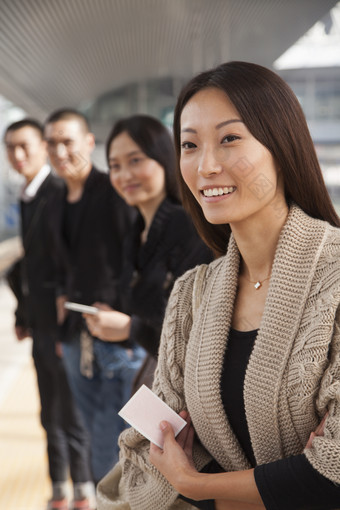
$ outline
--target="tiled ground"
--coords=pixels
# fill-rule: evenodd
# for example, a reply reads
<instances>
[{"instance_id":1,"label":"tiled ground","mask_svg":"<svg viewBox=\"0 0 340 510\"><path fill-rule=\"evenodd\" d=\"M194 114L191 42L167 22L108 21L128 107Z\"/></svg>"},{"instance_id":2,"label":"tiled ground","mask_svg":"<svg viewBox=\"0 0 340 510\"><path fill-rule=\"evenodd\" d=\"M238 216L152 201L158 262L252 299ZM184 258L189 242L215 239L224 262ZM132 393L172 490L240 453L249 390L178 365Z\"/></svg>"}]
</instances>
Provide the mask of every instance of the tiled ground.
<instances>
[{"instance_id":1,"label":"tiled ground","mask_svg":"<svg viewBox=\"0 0 340 510\"><path fill-rule=\"evenodd\" d=\"M49 494L49 489L44 434L39 422L39 406L35 380L35 374L30 354L31 344L29 339L19 343L15 338L13 332L13 319L14 299L6 285L0 280L0 510L44 510Z\"/></svg>"},{"instance_id":2,"label":"tiled ground","mask_svg":"<svg viewBox=\"0 0 340 510\"><path fill-rule=\"evenodd\" d=\"M47 465L43 432L39 424L38 416L39 410L37 399L33 367L29 360L21 368L0 408L0 508L8 510L42 510L49 495L48 490Z\"/></svg>"}]
</instances>

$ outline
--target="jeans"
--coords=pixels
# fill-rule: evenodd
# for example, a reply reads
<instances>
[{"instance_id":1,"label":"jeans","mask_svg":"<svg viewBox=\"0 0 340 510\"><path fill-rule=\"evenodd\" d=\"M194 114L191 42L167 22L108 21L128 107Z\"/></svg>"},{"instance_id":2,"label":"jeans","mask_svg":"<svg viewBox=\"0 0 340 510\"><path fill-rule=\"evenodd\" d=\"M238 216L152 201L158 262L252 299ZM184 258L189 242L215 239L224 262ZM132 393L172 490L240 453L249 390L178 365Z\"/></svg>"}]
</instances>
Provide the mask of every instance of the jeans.
<instances>
[{"instance_id":1,"label":"jeans","mask_svg":"<svg viewBox=\"0 0 340 510\"><path fill-rule=\"evenodd\" d=\"M73 342L63 344L64 362L69 379L70 385L79 408L82 413L91 438L91 465L94 479L96 483L113 467L118 460L119 449L118 444L118 437L126 426L124 421L117 413L128 400L131 395L132 382L144 359L146 353L142 347L137 346L132 349L126 349L111 342L105 342L95 339L93 341L93 375L91 379L82 375L80 371L80 341L78 336Z\"/></svg>"}]
</instances>

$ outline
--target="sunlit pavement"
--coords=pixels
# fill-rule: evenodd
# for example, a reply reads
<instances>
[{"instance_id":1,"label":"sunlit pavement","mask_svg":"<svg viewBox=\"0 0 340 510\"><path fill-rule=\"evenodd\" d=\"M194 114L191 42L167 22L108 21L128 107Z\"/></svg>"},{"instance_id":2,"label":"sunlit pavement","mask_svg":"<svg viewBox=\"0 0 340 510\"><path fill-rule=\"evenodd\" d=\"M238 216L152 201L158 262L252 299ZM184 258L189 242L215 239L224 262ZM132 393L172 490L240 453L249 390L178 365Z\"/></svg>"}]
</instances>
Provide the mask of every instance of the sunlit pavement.
<instances>
[{"instance_id":1,"label":"sunlit pavement","mask_svg":"<svg viewBox=\"0 0 340 510\"><path fill-rule=\"evenodd\" d=\"M4 282L0 279L0 510L44 510L49 494L48 472L44 433L39 421L39 406L34 368L31 358L31 339L18 342L15 337L13 330L15 301L10 290Z\"/></svg>"}]
</instances>

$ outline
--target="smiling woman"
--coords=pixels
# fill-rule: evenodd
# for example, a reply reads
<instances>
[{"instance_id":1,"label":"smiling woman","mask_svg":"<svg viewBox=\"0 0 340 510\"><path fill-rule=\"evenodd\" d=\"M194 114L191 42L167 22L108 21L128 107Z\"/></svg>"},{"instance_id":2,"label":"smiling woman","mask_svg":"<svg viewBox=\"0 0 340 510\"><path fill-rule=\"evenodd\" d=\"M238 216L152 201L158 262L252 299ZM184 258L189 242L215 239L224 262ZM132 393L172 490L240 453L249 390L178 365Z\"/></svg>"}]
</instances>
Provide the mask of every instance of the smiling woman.
<instances>
[{"instance_id":1,"label":"smiling woman","mask_svg":"<svg viewBox=\"0 0 340 510\"><path fill-rule=\"evenodd\" d=\"M279 207L287 210L282 181L278 179L275 162L269 150L254 137L241 119L236 109L224 91L212 87L203 89L193 96L184 107L181 118L181 147L180 162L183 179L200 206L207 221L214 224L229 224L231 228L244 219L260 221L262 216L268 218L268 210L274 200ZM254 191L250 183L259 182L259 178L267 183L267 192L260 197ZM238 166L240 162L247 166L246 171L238 172Z\"/></svg>"},{"instance_id":2,"label":"smiling woman","mask_svg":"<svg viewBox=\"0 0 340 510\"><path fill-rule=\"evenodd\" d=\"M121 288L120 292L122 305L121 312L102 310L94 316L86 316L87 324L91 332L103 340L114 342L124 340L134 341L143 346L149 354L149 362L157 357L162 322L168 298L175 279L197 264L211 261L212 254L199 237L189 217L182 207L178 195L175 171L175 154L172 140L167 128L156 119L142 114L117 121L110 134L107 143L107 154L111 183L118 193L129 205L137 208L139 215L132 229L126 237L124 248L124 265L121 276ZM149 373L149 385L154 373Z\"/></svg>"},{"instance_id":3,"label":"smiling woman","mask_svg":"<svg viewBox=\"0 0 340 510\"><path fill-rule=\"evenodd\" d=\"M340 499L340 222L329 198L304 116L298 101L284 81L271 71L252 63L230 62L196 76L182 89L175 111L174 130L180 188L185 203L206 243L222 257L210 264L189 271L177 281L170 297L163 327L153 391L169 405L187 419L188 425L175 440L170 423L160 422L164 435L164 450L149 443L132 429L125 431L120 438L123 498L132 510L164 510L190 507L221 510L295 510L303 508L324 510L338 508ZM98 508L121 508L118 496L111 505Z\"/></svg>"},{"instance_id":4,"label":"smiling woman","mask_svg":"<svg viewBox=\"0 0 340 510\"><path fill-rule=\"evenodd\" d=\"M166 195L165 188L165 175L163 167L154 159L147 156L134 141L127 132L123 132L112 141L109 153L109 165L111 182L116 190L129 205L135 206L144 211L144 216L153 216L159 205L164 199ZM148 218L146 227L148 230L150 221Z\"/></svg>"}]
</instances>

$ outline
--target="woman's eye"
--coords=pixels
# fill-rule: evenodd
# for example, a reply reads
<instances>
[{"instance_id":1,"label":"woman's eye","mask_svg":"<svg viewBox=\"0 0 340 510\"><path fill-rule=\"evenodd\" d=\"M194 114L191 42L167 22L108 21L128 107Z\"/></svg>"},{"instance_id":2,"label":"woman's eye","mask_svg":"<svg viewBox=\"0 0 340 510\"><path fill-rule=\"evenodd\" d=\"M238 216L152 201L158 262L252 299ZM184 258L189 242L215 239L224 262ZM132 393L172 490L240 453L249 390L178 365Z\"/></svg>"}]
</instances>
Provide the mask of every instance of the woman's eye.
<instances>
[{"instance_id":1,"label":"woman's eye","mask_svg":"<svg viewBox=\"0 0 340 510\"><path fill-rule=\"evenodd\" d=\"M130 165L137 165L139 162L140 164L141 158L132 158L130 161Z\"/></svg>"},{"instance_id":2,"label":"woman's eye","mask_svg":"<svg viewBox=\"0 0 340 510\"><path fill-rule=\"evenodd\" d=\"M192 142L184 142L181 144L181 148L184 149L191 149L196 147L196 145Z\"/></svg>"},{"instance_id":3,"label":"woman's eye","mask_svg":"<svg viewBox=\"0 0 340 510\"><path fill-rule=\"evenodd\" d=\"M229 143L240 139L240 137L236 135L229 135L225 136L222 140L222 143L228 142Z\"/></svg>"},{"instance_id":4,"label":"woman's eye","mask_svg":"<svg viewBox=\"0 0 340 510\"><path fill-rule=\"evenodd\" d=\"M109 170L113 172L117 172L119 170L119 166L118 164L110 163L109 166Z\"/></svg>"}]
</instances>

